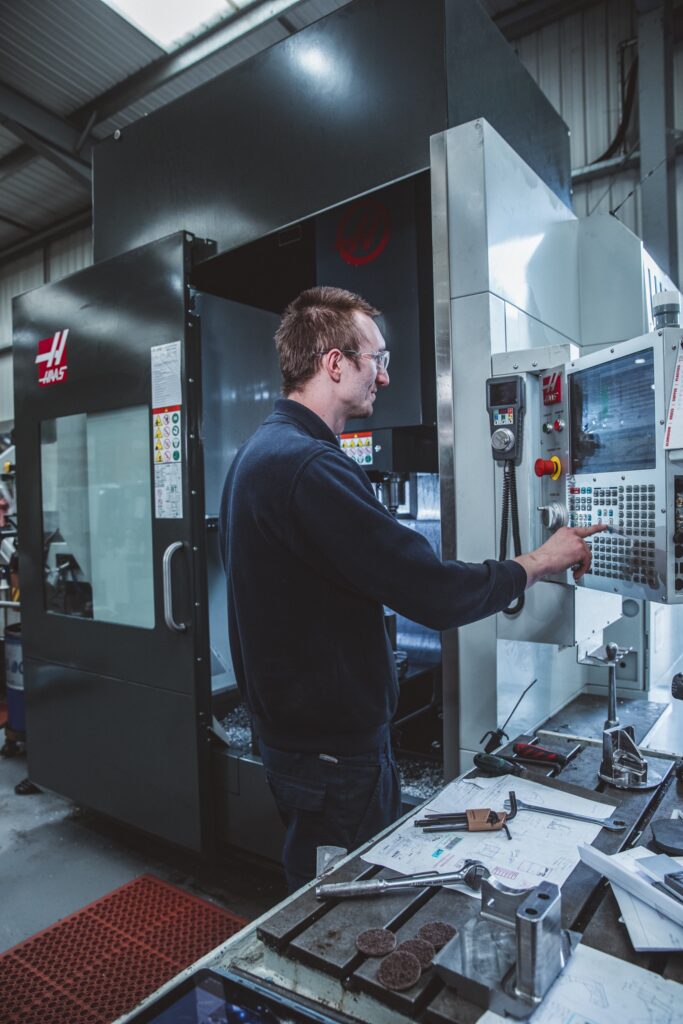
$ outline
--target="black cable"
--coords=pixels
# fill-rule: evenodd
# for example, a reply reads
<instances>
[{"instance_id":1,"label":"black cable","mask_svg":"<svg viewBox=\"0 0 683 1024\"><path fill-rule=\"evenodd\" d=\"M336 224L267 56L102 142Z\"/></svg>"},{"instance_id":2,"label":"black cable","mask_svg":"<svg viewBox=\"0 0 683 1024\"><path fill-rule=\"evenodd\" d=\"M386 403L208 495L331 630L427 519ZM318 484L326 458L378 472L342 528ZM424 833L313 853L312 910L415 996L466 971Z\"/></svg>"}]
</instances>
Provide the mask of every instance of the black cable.
<instances>
[{"instance_id":1,"label":"black cable","mask_svg":"<svg viewBox=\"0 0 683 1024\"><path fill-rule=\"evenodd\" d=\"M518 699L502 726L495 730L490 730L486 732L479 742L482 743L486 740L488 740L484 749L486 754L490 754L495 750L502 746L504 739L510 739L505 730L510 721L526 694L537 682L537 678L535 678L524 690Z\"/></svg>"},{"instance_id":2,"label":"black cable","mask_svg":"<svg viewBox=\"0 0 683 1024\"><path fill-rule=\"evenodd\" d=\"M634 105L638 73L638 57L635 55L627 76L624 94L622 98L622 118L612 141L604 152L595 160L591 162L594 164L599 163L614 156L622 146L628 129Z\"/></svg>"},{"instance_id":3,"label":"black cable","mask_svg":"<svg viewBox=\"0 0 683 1024\"><path fill-rule=\"evenodd\" d=\"M508 534L508 518L511 518L512 526L514 554L518 556L522 554L517 497L515 467L513 461L509 460L504 463L503 499L499 558L502 562L507 556ZM511 616L519 614L524 607L525 597L523 593L507 608L502 613Z\"/></svg>"},{"instance_id":4,"label":"black cable","mask_svg":"<svg viewBox=\"0 0 683 1024\"><path fill-rule=\"evenodd\" d=\"M507 556L508 536L509 500L510 496L509 479L507 468L509 464L507 461L504 465L503 490L501 516L501 529L499 545L499 561L505 560Z\"/></svg>"}]
</instances>

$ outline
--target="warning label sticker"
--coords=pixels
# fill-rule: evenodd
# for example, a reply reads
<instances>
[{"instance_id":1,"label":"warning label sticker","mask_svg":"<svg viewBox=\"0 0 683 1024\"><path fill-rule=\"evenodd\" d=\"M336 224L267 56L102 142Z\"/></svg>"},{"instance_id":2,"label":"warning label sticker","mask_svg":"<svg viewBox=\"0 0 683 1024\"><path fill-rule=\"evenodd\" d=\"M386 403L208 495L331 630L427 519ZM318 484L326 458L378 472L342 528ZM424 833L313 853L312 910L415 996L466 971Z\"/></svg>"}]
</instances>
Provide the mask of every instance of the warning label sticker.
<instances>
[{"instance_id":1,"label":"warning label sticker","mask_svg":"<svg viewBox=\"0 0 683 1024\"><path fill-rule=\"evenodd\" d=\"M683 338L679 345L676 364L674 371L672 389L665 429L664 444L664 449L683 449Z\"/></svg>"},{"instance_id":2,"label":"warning label sticker","mask_svg":"<svg viewBox=\"0 0 683 1024\"><path fill-rule=\"evenodd\" d=\"M153 409L151 417L152 437L152 456L155 480L155 518L183 518L182 485L182 413L180 405Z\"/></svg>"},{"instance_id":3,"label":"warning label sticker","mask_svg":"<svg viewBox=\"0 0 683 1024\"><path fill-rule=\"evenodd\" d=\"M367 467L373 463L373 453L372 432L365 432L363 433L340 434L340 446L344 452L361 466Z\"/></svg>"},{"instance_id":4,"label":"warning label sticker","mask_svg":"<svg viewBox=\"0 0 683 1024\"><path fill-rule=\"evenodd\" d=\"M152 411L153 464L173 463L180 464L182 460L182 438L181 409L179 405L174 407L154 409Z\"/></svg>"},{"instance_id":5,"label":"warning label sticker","mask_svg":"<svg viewBox=\"0 0 683 1024\"><path fill-rule=\"evenodd\" d=\"M183 515L182 482L182 469L179 463L166 463L154 466L155 504L155 517L159 519L181 519Z\"/></svg>"},{"instance_id":6,"label":"warning label sticker","mask_svg":"<svg viewBox=\"0 0 683 1024\"><path fill-rule=\"evenodd\" d=\"M181 365L181 341L177 341L151 347L151 366L152 408L176 406L182 405Z\"/></svg>"}]
</instances>

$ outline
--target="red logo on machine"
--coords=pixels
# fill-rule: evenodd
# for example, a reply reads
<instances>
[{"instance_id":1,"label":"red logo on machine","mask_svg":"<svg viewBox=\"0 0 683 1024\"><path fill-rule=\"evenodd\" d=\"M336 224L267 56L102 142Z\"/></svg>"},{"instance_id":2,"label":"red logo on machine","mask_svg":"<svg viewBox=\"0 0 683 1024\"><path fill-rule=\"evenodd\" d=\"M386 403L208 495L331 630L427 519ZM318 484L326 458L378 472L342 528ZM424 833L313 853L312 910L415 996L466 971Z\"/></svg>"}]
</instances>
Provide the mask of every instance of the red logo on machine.
<instances>
[{"instance_id":1,"label":"red logo on machine","mask_svg":"<svg viewBox=\"0 0 683 1024\"><path fill-rule=\"evenodd\" d=\"M562 378L559 372L554 372L549 375L542 378L543 400L544 405L549 405L559 403L562 399Z\"/></svg>"},{"instance_id":2,"label":"red logo on machine","mask_svg":"<svg viewBox=\"0 0 683 1024\"><path fill-rule=\"evenodd\" d=\"M56 332L52 338L48 338L38 341L38 353L35 359L38 369L38 382L41 387L65 381L67 377L66 344L69 328Z\"/></svg>"},{"instance_id":3,"label":"red logo on machine","mask_svg":"<svg viewBox=\"0 0 683 1024\"><path fill-rule=\"evenodd\" d=\"M343 215L339 222L336 239L336 247L339 254L345 262L353 266L361 266L369 263L379 257L388 244L391 233L391 220L389 212L383 204L374 199L365 199L353 204Z\"/></svg>"}]
</instances>

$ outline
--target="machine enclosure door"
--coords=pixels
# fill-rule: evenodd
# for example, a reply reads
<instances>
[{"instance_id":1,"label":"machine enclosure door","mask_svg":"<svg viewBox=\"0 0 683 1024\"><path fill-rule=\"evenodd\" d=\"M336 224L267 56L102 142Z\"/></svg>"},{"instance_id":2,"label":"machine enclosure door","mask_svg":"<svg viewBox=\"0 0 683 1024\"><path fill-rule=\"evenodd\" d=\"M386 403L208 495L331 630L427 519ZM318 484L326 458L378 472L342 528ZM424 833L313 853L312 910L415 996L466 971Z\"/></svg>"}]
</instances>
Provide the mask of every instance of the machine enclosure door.
<instances>
[{"instance_id":1,"label":"machine enclosure door","mask_svg":"<svg viewBox=\"0 0 683 1024\"><path fill-rule=\"evenodd\" d=\"M14 303L14 353L22 621L30 779L95 810L197 852L210 842L208 761L210 709L205 603L206 593L201 472L196 445L200 374L197 320L191 315L188 277L193 261L208 254L208 246L180 232L20 296Z\"/></svg>"}]
</instances>

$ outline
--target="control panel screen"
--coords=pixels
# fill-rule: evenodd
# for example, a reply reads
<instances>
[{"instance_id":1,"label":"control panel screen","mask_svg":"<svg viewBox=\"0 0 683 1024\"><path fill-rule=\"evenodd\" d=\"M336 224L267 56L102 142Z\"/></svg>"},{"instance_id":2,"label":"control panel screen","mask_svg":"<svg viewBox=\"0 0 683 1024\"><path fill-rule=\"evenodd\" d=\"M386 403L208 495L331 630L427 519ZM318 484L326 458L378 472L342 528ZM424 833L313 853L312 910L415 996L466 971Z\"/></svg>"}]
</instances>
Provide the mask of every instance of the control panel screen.
<instances>
[{"instance_id":1,"label":"control panel screen","mask_svg":"<svg viewBox=\"0 0 683 1024\"><path fill-rule=\"evenodd\" d=\"M510 380L490 381L489 386L490 401L491 405L499 406L511 404L518 400L518 383L516 379Z\"/></svg>"},{"instance_id":2,"label":"control panel screen","mask_svg":"<svg viewBox=\"0 0 683 1024\"><path fill-rule=\"evenodd\" d=\"M646 349L569 375L570 395L570 460L573 474L642 470L654 468L656 463L656 433L653 349Z\"/></svg>"}]
</instances>

